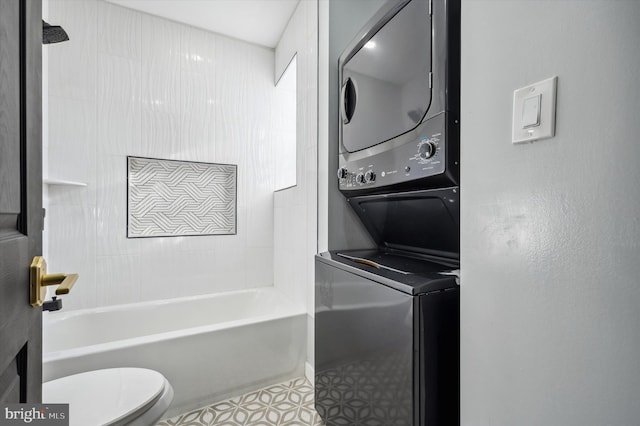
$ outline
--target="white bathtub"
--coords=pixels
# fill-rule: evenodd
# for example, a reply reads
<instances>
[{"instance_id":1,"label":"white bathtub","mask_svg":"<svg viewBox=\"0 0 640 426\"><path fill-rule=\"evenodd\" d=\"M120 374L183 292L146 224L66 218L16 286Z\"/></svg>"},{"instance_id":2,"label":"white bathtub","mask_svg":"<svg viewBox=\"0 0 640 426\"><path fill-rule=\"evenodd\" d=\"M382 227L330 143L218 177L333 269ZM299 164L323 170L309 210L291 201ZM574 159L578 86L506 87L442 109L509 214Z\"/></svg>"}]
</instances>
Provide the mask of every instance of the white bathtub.
<instances>
[{"instance_id":1,"label":"white bathtub","mask_svg":"<svg viewBox=\"0 0 640 426\"><path fill-rule=\"evenodd\" d=\"M295 306L280 292L272 287L218 294L140 303L85 310L49 312L43 314L43 380L47 381L79 372L111 367L145 367L159 371L169 380L175 391L174 400L165 417L191 410L268 384L303 375L306 350L306 315L303 308Z\"/></svg>"}]
</instances>

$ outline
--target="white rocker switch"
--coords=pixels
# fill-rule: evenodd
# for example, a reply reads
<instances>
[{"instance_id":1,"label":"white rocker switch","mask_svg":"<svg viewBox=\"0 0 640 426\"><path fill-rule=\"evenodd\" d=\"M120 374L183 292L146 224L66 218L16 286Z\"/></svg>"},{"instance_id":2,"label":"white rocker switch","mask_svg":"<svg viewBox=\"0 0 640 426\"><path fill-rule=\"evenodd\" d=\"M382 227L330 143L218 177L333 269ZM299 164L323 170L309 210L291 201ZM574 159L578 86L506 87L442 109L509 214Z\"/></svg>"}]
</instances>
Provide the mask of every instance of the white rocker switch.
<instances>
[{"instance_id":1,"label":"white rocker switch","mask_svg":"<svg viewBox=\"0 0 640 426\"><path fill-rule=\"evenodd\" d=\"M523 103L522 116L522 128L524 129L541 125L540 124L540 114L541 94L525 99Z\"/></svg>"},{"instance_id":2,"label":"white rocker switch","mask_svg":"<svg viewBox=\"0 0 640 426\"><path fill-rule=\"evenodd\" d=\"M551 138L555 135L557 75L545 80L518 89L513 92L512 129L512 143L516 144L536 141L544 139Z\"/></svg>"}]
</instances>

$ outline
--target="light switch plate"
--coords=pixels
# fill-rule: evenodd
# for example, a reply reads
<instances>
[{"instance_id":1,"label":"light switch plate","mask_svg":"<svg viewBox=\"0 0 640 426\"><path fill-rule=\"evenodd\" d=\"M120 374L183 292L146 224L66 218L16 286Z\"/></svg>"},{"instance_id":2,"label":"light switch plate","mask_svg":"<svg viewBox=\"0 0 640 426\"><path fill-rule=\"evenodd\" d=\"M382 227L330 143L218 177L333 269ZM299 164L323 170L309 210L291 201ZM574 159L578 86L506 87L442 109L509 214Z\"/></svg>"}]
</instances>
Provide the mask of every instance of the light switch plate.
<instances>
[{"instance_id":1,"label":"light switch plate","mask_svg":"<svg viewBox=\"0 0 640 426\"><path fill-rule=\"evenodd\" d=\"M555 133L555 119L557 76L550 78L522 88L515 90L513 94L512 141L512 143L519 143L530 142L553 137ZM540 105L538 111L531 110L536 105ZM539 96L539 104L536 100Z\"/></svg>"}]
</instances>

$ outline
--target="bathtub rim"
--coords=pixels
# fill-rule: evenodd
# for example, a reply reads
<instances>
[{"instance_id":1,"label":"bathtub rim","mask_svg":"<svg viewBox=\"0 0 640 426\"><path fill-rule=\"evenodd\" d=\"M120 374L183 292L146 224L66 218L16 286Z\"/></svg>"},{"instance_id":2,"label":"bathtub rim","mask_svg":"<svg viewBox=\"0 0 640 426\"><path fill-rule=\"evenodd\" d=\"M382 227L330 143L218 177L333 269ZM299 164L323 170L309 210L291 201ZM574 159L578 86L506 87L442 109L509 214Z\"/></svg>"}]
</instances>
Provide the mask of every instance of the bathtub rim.
<instances>
[{"instance_id":1,"label":"bathtub rim","mask_svg":"<svg viewBox=\"0 0 640 426\"><path fill-rule=\"evenodd\" d=\"M246 318L164 332L157 333L83 346L42 353L42 362L46 363L73 358L125 348L130 348L156 342L164 341L222 330L226 330L253 324L279 320L307 314L304 306L294 303L285 293L274 287L258 287L260 288L238 290L220 293L213 293L209 294L131 303L97 308L89 308L71 311L60 314L54 313L56 318L43 319L43 323L50 320L52 325L65 319L93 313L117 312L137 307L160 306L178 302L186 302L208 298L215 298L233 294L264 292L276 293L286 301L288 306L286 310L259 315L250 316Z\"/></svg>"}]
</instances>

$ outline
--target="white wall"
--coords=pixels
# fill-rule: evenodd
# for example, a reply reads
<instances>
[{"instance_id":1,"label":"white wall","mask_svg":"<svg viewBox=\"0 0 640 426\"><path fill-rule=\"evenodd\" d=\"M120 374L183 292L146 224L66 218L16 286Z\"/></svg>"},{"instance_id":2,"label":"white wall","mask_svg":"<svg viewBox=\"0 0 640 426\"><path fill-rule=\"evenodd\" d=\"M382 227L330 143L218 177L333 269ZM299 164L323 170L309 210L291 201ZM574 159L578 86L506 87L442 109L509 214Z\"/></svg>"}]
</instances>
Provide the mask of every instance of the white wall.
<instances>
[{"instance_id":1,"label":"white wall","mask_svg":"<svg viewBox=\"0 0 640 426\"><path fill-rule=\"evenodd\" d=\"M318 5L316 0L302 0L298 5L285 30L276 50L275 70L277 79L282 74L293 56L297 54L297 103L296 108L297 124L296 128L297 166L296 186L274 193L274 285L288 294L297 303L305 305L309 314L308 321L308 358L313 356L314 274L314 256L317 251L317 129L317 110L318 88L317 83Z\"/></svg>"},{"instance_id":2,"label":"white wall","mask_svg":"<svg viewBox=\"0 0 640 426\"><path fill-rule=\"evenodd\" d=\"M272 144L275 151L275 156L278 160L278 165L275 172L275 190L281 190L296 185L297 173L296 118L297 101L296 97L297 89L297 59L294 57L276 83L276 98L280 105L283 113L279 119L279 126L283 131L273 136L277 138L277 143Z\"/></svg>"},{"instance_id":3,"label":"white wall","mask_svg":"<svg viewBox=\"0 0 640 426\"><path fill-rule=\"evenodd\" d=\"M639 144L640 70L640 1L491 1L467 0L462 2L462 70L461 149L462 153L461 282L462 425L635 425L640 417L640 331L640 190ZM531 144L511 145L512 90L558 74L556 138Z\"/></svg>"},{"instance_id":4,"label":"white wall","mask_svg":"<svg viewBox=\"0 0 640 426\"><path fill-rule=\"evenodd\" d=\"M47 222L49 268L51 272L80 272L80 279L70 294L64 298L65 310L273 285L273 196L275 163L273 145L277 128L278 104L275 100L274 71L274 51L126 9L99 0L49 0L49 17L52 23L63 25L72 41L47 47L49 55L49 176L88 182L87 188L50 186ZM126 239L126 155L238 164L238 235L222 236Z\"/></svg>"}]
</instances>

